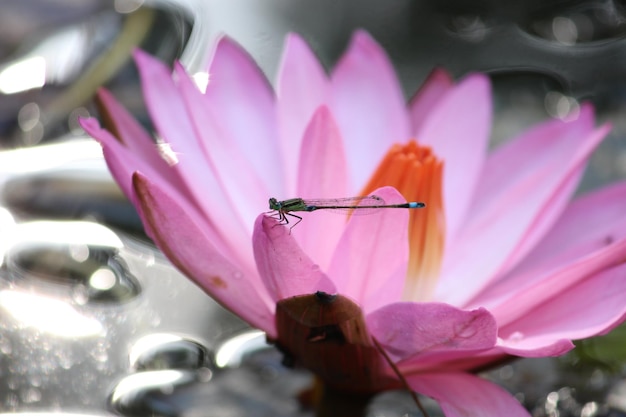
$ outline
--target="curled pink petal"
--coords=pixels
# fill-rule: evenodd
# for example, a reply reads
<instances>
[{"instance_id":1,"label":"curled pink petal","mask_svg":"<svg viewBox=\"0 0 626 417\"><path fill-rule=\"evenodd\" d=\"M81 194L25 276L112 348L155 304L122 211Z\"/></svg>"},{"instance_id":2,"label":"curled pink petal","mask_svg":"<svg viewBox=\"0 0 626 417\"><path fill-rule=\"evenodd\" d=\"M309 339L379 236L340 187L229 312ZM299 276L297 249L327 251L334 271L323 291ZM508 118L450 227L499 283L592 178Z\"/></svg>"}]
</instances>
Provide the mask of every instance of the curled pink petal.
<instances>
[{"instance_id":1,"label":"curled pink petal","mask_svg":"<svg viewBox=\"0 0 626 417\"><path fill-rule=\"evenodd\" d=\"M103 147L105 156L109 153L113 158L106 157L106 162L110 172L126 196L132 201L133 196L131 176L136 169L141 169L145 171L150 170L149 166L134 155L128 152L127 148L123 145L109 132L101 127L96 119L92 118L87 119L81 119L80 123L82 128L91 136L97 139ZM110 147L117 149L111 152L107 152Z\"/></svg>"},{"instance_id":2,"label":"curled pink petal","mask_svg":"<svg viewBox=\"0 0 626 417\"><path fill-rule=\"evenodd\" d=\"M336 292L334 285L320 269L301 249L290 234L288 227L281 225L276 219L262 214L257 219L253 237L254 253L258 269L268 291L275 302L297 295L310 294L320 291L331 294Z\"/></svg>"},{"instance_id":3,"label":"curled pink petal","mask_svg":"<svg viewBox=\"0 0 626 417\"><path fill-rule=\"evenodd\" d=\"M338 244L328 272L333 279L340 293L350 297L363 307L366 300L383 288L383 284L392 278L400 278L395 273L398 268L406 267L408 252L408 239L407 235L408 213L406 209L386 209L367 215L352 215ZM385 187L375 191L374 194L380 197L388 204L403 203L404 199L396 190L390 187ZM401 292L387 296L399 301L401 296ZM398 289L400 285L391 285L389 289ZM363 311L367 314L369 311L366 306Z\"/></svg>"},{"instance_id":4,"label":"curled pink petal","mask_svg":"<svg viewBox=\"0 0 626 417\"><path fill-rule=\"evenodd\" d=\"M98 90L98 98L100 106L103 110L101 112L106 114L106 120L109 122L107 127L115 129L114 134L119 141L133 153L141 155L141 159L156 170L164 169L167 165L163 158L158 156L154 140L134 118L113 96L110 92L102 88Z\"/></svg>"},{"instance_id":5,"label":"curled pink petal","mask_svg":"<svg viewBox=\"0 0 626 417\"><path fill-rule=\"evenodd\" d=\"M178 175L189 196L198 209L214 219L213 223L229 246L236 248L243 246L249 239L250 226L243 223L240 218L231 215L231 202L225 186L215 175L202 149L197 142L190 115L185 111L186 107L178 88L174 83L168 68L159 61L140 51L136 51L134 55L141 77L145 101L159 133L171 147L180 162L171 167L172 175Z\"/></svg>"},{"instance_id":6,"label":"curled pink petal","mask_svg":"<svg viewBox=\"0 0 626 417\"><path fill-rule=\"evenodd\" d=\"M386 350L400 359L413 355L418 355L449 351L478 350L484 350L492 348L496 343L497 327L495 320L487 310L481 309L465 311L443 303L419 303L404 302L387 305L373 312L366 316L368 328L373 336L384 346Z\"/></svg>"},{"instance_id":7,"label":"curled pink petal","mask_svg":"<svg viewBox=\"0 0 626 417\"><path fill-rule=\"evenodd\" d=\"M172 187L171 182L178 184L177 179L169 178L169 181L162 178L162 172L154 169L152 165L141 158L141 154L133 152L110 133L100 127L96 119L90 118L81 120L81 125L85 131L100 142L103 148L103 154L110 172L125 195L136 206L138 211L140 211L139 203L134 192L132 182L132 177L135 172L140 171L148 174L151 178L162 179L161 187ZM182 187L173 187L178 192L185 189ZM178 198L186 198L186 196L182 195Z\"/></svg>"},{"instance_id":8,"label":"curled pink petal","mask_svg":"<svg viewBox=\"0 0 626 417\"><path fill-rule=\"evenodd\" d=\"M235 265L214 245L215 237L206 233L210 228L205 225L202 217L196 213L194 207L186 204L184 200L175 200L156 185L137 172L133 177L134 190L141 205L144 223L150 226L152 239L173 263L189 278L221 304L254 326L263 329L271 335L275 335L275 326L271 302L261 282L250 269L246 269L244 265Z\"/></svg>"},{"instance_id":9,"label":"curled pink petal","mask_svg":"<svg viewBox=\"0 0 626 417\"><path fill-rule=\"evenodd\" d=\"M440 405L446 417L530 417L530 415L512 395L496 385L484 379L467 374L457 373L433 373L406 377L409 386L417 392L434 398Z\"/></svg>"},{"instance_id":10,"label":"curled pink petal","mask_svg":"<svg viewBox=\"0 0 626 417\"><path fill-rule=\"evenodd\" d=\"M106 158L109 168L120 186L127 197L132 198L132 191L131 176L133 172L138 170L149 173L171 183L176 187L183 190L178 177L161 175L168 170L167 164L158 154L156 144L143 128L117 101L107 90L101 88L98 92L98 99L102 109L103 118L107 121L107 128L113 130L113 133L101 128L97 120L92 118L80 120L80 124L86 132L99 141L105 150L105 154L116 154L111 158ZM118 163L113 162L114 158Z\"/></svg>"}]
</instances>

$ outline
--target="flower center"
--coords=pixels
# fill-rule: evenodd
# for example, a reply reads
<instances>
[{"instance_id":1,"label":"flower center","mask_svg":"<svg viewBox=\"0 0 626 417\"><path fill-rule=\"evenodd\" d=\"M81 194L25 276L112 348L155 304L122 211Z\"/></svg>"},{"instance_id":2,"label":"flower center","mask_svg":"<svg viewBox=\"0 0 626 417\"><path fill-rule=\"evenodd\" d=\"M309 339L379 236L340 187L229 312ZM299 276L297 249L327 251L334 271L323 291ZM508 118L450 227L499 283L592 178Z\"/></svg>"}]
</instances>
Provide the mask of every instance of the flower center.
<instances>
[{"instance_id":1,"label":"flower center","mask_svg":"<svg viewBox=\"0 0 626 417\"><path fill-rule=\"evenodd\" d=\"M426 203L426 209L410 210L409 234L410 256L403 299L413 301L425 301L429 299L435 287L439 274L444 246L445 228L445 218L442 194L443 161L437 158L430 147L418 145L414 139L405 144L394 144L383 158L364 190L363 196L382 186L393 186L409 201L420 201Z\"/></svg>"}]
</instances>

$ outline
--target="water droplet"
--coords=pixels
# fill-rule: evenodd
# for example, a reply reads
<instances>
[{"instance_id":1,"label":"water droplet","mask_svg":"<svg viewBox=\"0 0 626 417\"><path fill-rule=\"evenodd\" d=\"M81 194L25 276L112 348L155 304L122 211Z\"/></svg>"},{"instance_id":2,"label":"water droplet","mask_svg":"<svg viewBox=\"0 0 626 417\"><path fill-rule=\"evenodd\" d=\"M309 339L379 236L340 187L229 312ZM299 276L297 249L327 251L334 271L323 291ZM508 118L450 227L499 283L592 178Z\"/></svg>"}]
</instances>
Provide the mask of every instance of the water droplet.
<instances>
[{"instance_id":1,"label":"water droplet","mask_svg":"<svg viewBox=\"0 0 626 417\"><path fill-rule=\"evenodd\" d=\"M557 404L559 400L559 396L558 392L554 392L554 391L548 394L546 398L546 403L550 404L555 405Z\"/></svg>"},{"instance_id":2,"label":"water droplet","mask_svg":"<svg viewBox=\"0 0 626 417\"><path fill-rule=\"evenodd\" d=\"M524 334L520 332L513 332L507 339L507 340L512 341L519 341L523 339L524 339Z\"/></svg>"},{"instance_id":3,"label":"water droplet","mask_svg":"<svg viewBox=\"0 0 626 417\"><path fill-rule=\"evenodd\" d=\"M168 416L179 415L177 408L182 406L172 402L164 401L162 397L174 394L179 389L197 381L196 373L191 371L169 370L136 373L123 378L114 389L110 397L110 404L114 411L126 416L136 416L155 415Z\"/></svg>"},{"instance_id":4,"label":"water droplet","mask_svg":"<svg viewBox=\"0 0 626 417\"><path fill-rule=\"evenodd\" d=\"M589 379L589 385L594 389L599 391L605 388L610 380L610 376L605 374L605 372L601 369L595 369L592 373Z\"/></svg>"},{"instance_id":5,"label":"water droplet","mask_svg":"<svg viewBox=\"0 0 626 417\"><path fill-rule=\"evenodd\" d=\"M87 287L84 285L80 284L75 286L72 290L72 295L71 293L72 298L76 304L81 305L86 305L89 300L89 293Z\"/></svg>"},{"instance_id":6,"label":"water droplet","mask_svg":"<svg viewBox=\"0 0 626 417\"><path fill-rule=\"evenodd\" d=\"M471 42L480 42L488 35L491 29L490 24L485 20L483 16L477 15L458 15L456 16L451 16L448 24L448 28L459 37Z\"/></svg>"},{"instance_id":7,"label":"water droplet","mask_svg":"<svg viewBox=\"0 0 626 417\"><path fill-rule=\"evenodd\" d=\"M170 334L152 334L138 340L132 347L129 356L130 366L138 370L188 369L193 370L203 368L208 362L209 355L207 349L199 343L182 337Z\"/></svg>"},{"instance_id":8,"label":"water droplet","mask_svg":"<svg viewBox=\"0 0 626 417\"><path fill-rule=\"evenodd\" d=\"M70 256L77 262L86 262L89 258L89 247L84 244L72 244L68 246Z\"/></svg>"},{"instance_id":9,"label":"water droplet","mask_svg":"<svg viewBox=\"0 0 626 417\"><path fill-rule=\"evenodd\" d=\"M203 367L197 370L198 380L201 382L206 382L210 381L213 375L213 373L210 368L204 367Z\"/></svg>"},{"instance_id":10,"label":"water droplet","mask_svg":"<svg viewBox=\"0 0 626 417\"><path fill-rule=\"evenodd\" d=\"M18 395L15 393L10 393L6 396L5 403L5 409L8 410L13 410L17 408L19 406L20 402Z\"/></svg>"},{"instance_id":11,"label":"water droplet","mask_svg":"<svg viewBox=\"0 0 626 417\"><path fill-rule=\"evenodd\" d=\"M29 382L31 386L36 387L40 387L42 383L42 379L40 375L32 375L30 376L29 377Z\"/></svg>"},{"instance_id":12,"label":"water droplet","mask_svg":"<svg viewBox=\"0 0 626 417\"><path fill-rule=\"evenodd\" d=\"M233 337L222 344L216 351L214 362L219 367L236 367L240 365L245 356L260 350L266 349L270 346L267 343L265 333L260 331L252 330Z\"/></svg>"},{"instance_id":13,"label":"water droplet","mask_svg":"<svg viewBox=\"0 0 626 417\"><path fill-rule=\"evenodd\" d=\"M555 91L551 91L545 95L544 104L547 112L553 117L568 121L577 119L580 113L580 105L575 98L567 96Z\"/></svg>"},{"instance_id":14,"label":"water droplet","mask_svg":"<svg viewBox=\"0 0 626 417\"><path fill-rule=\"evenodd\" d=\"M108 360L108 355L106 351L96 351L91 353L91 355L96 361L104 363L105 362Z\"/></svg>"},{"instance_id":15,"label":"water droplet","mask_svg":"<svg viewBox=\"0 0 626 417\"><path fill-rule=\"evenodd\" d=\"M150 321L150 325L153 327L158 327L161 323L161 317L155 311L154 313L151 317Z\"/></svg>"},{"instance_id":16,"label":"water droplet","mask_svg":"<svg viewBox=\"0 0 626 417\"><path fill-rule=\"evenodd\" d=\"M74 365L75 361L72 355L68 352L63 352L58 354L57 358L57 362L61 368L67 370L71 369Z\"/></svg>"},{"instance_id":17,"label":"water droplet","mask_svg":"<svg viewBox=\"0 0 626 417\"><path fill-rule=\"evenodd\" d=\"M41 392L40 390L30 387L32 388L27 388L21 391L20 392L20 398L22 402L28 404L35 403L40 401L42 397Z\"/></svg>"},{"instance_id":18,"label":"water droplet","mask_svg":"<svg viewBox=\"0 0 626 417\"><path fill-rule=\"evenodd\" d=\"M90 245L76 242L81 235L73 237L71 242L65 244L61 236L58 242L51 241L48 235L39 240L34 235L31 240L24 239L11 249L7 257L7 265L13 282L34 284L56 295L67 293L78 305L84 305L90 302L125 302L137 296L140 291L139 283L130 273L125 263L118 254L117 248Z\"/></svg>"},{"instance_id":19,"label":"water droplet","mask_svg":"<svg viewBox=\"0 0 626 417\"><path fill-rule=\"evenodd\" d=\"M89 278L89 286L95 290L104 291L108 291L112 289L116 284L117 279L115 274L111 269L102 267L93 272Z\"/></svg>"},{"instance_id":20,"label":"water droplet","mask_svg":"<svg viewBox=\"0 0 626 417\"><path fill-rule=\"evenodd\" d=\"M600 408L599 407L597 402L587 402L583 407L580 414L581 417L592 417L596 416Z\"/></svg>"},{"instance_id":21,"label":"water droplet","mask_svg":"<svg viewBox=\"0 0 626 417\"><path fill-rule=\"evenodd\" d=\"M233 277L238 280L243 278L243 273L239 271L237 271L233 273Z\"/></svg>"},{"instance_id":22,"label":"water droplet","mask_svg":"<svg viewBox=\"0 0 626 417\"><path fill-rule=\"evenodd\" d=\"M515 374L513 367L509 365L504 366L498 370L499 378L503 380L508 380L512 378Z\"/></svg>"},{"instance_id":23,"label":"water droplet","mask_svg":"<svg viewBox=\"0 0 626 417\"><path fill-rule=\"evenodd\" d=\"M19 385L19 381L14 377L9 377L6 382L9 389L14 390L18 389Z\"/></svg>"},{"instance_id":24,"label":"water droplet","mask_svg":"<svg viewBox=\"0 0 626 417\"><path fill-rule=\"evenodd\" d=\"M5 337L1 337L0 340L0 352L5 355L10 355L12 352L12 345L9 339Z\"/></svg>"}]
</instances>

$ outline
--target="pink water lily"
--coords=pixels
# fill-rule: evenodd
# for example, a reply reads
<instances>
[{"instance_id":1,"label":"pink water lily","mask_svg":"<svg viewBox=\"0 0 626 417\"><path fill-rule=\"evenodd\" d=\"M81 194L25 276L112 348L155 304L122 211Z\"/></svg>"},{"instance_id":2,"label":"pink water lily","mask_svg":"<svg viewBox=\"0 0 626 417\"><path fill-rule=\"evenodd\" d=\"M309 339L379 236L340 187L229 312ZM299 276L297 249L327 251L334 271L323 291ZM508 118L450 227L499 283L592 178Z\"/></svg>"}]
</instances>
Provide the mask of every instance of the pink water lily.
<instances>
[{"instance_id":1,"label":"pink water lily","mask_svg":"<svg viewBox=\"0 0 626 417\"><path fill-rule=\"evenodd\" d=\"M98 94L108 130L101 129L95 118L82 121L83 128L100 142L112 174L139 211L147 232L175 265L216 300L254 326L266 331L270 339L336 389L373 392L401 386L402 378L415 391L436 399L447 416L529 416L522 406L504 390L471 372L509 355L531 357L560 355L573 348L572 340L605 333L624 320L626 312L626 183L616 184L572 199L590 153L609 131L609 126L594 127L593 108L586 104L568 121L548 121L527 131L491 152L487 150L491 121L490 85L486 76L472 73L456 84L445 71L436 70L407 105L386 55L367 34L359 31L329 76L304 42L296 34L288 37L275 92L247 53L228 37L218 41L208 70L211 81L203 94L178 63L173 72L141 51L134 55L142 80L145 101L158 134L160 145L104 90ZM413 210L387 209L368 216L343 217L321 212L301 214L304 220L290 232L265 214L268 198L326 198L356 195L373 192L388 202L426 201L427 209ZM306 313L307 307L323 309L336 298L352 313L346 319L318 325ZM340 358L339 373L328 364L336 362L338 345L366 353L354 364L350 355ZM373 343L377 342L401 375L395 372ZM356 335L345 330L348 325L365 333Z\"/></svg>"}]
</instances>

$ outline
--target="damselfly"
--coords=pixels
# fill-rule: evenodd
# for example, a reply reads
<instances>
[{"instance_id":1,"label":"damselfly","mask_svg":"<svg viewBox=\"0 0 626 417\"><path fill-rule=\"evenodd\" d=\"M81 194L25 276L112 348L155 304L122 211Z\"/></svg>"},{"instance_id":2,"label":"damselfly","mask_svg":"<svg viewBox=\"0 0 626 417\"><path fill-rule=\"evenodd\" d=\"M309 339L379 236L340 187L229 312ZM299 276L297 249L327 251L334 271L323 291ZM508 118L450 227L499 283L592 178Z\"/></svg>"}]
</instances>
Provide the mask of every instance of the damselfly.
<instances>
[{"instance_id":1,"label":"damselfly","mask_svg":"<svg viewBox=\"0 0 626 417\"><path fill-rule=\"evenodd\" d=\"M374 195L356 197L327 199L308 199L296 198L280 201L275 198L269 198L269 207L277 217L280 222L285 225L289 224L289 220L287 216L299 219L290 228L295 227L303 218L293 213L295 212L310 212L318 210L322 210L345 211L354 214L360 214L369 213L378 209L393 208L413 209L426 207L425 203L419 202L411 202L396 204L386 204L383 198Z\"/></svg>"}]
</instances>

